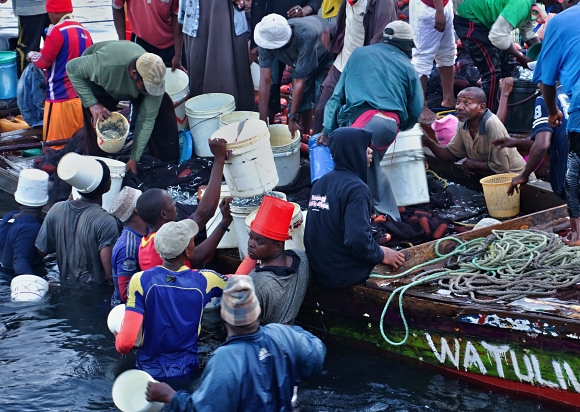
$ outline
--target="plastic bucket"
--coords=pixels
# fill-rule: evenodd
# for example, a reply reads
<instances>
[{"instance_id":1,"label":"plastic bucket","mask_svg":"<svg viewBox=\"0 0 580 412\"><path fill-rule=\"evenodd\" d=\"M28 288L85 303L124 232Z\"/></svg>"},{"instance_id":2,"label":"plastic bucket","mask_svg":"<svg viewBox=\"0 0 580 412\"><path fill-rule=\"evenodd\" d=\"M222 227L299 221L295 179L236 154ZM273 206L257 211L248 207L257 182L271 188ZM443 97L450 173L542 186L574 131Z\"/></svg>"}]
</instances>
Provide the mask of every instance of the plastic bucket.
<instances>
[{"instance_id":1,"label":"plastic bucket","mask_svg":"<svg viewBox=\"0 0 580 412\"><path fill-rule=\"evenodd\" d=\"M107 325L110 331L115 335L119 333L124 320L126 305L124 304L120 304L111 309L107 318ZM143 341L142 329L140 329L134 346L136 347L140 346Z\"/></svg>"},{"instance_id":2,"label":"plastic bucket","mask_svg":"<svg viewBox=\"0 0 580 412\"><path fill-rule=\"evenodd\" d=\"M219 129L227 125L234 123L238 123L241 121L251 119L259 119L259 113L250 111L236 111L220 116Z\"/></svg>"},{"instance_id":3,"label":"plastic bucket","mask_svg":"<svg viewBox=\"0 0 580 412\"><path fill-rule=\"evenodd\" d=\"M520 194L516 192L511 196L507 196L507 190L512 180L518 174L512 173L505 173L503 174L498 174L482 178L480 182L482 186L488 212L491 217L499 219L511 218L519 214L520 210Z\"/></svg>"},{"instance_id":4,"label":"plastic bucket","mask_svg":"<svg viewBox=\"0 0 580 412\"><path fill-rule=\"evenodd\" d=\"M60 160L57 166L57 173L59 177L73 187L75 194L77 189L84 193L88 193L96 189L100 182L102 177L102 168L100 164L92 159L95 159L89 156L85 157L73 152L70 152L63 156Z\"/></svg>"},{"instance_id":5,"label":"plastic bucket","mask_svg":"<svg viewBox=\"0 0 580 412\"><path fill-rule=\"evenodd\" d=\"M296 177L299 171L300 165L300 155L299 151L301 143L300 133L298 131L293 140L287 125L278 124L269 126L270 142L279 180L278 186L284 186L290 184Z\"/></svg>"},{"instance_id":6,"label":"plastic bucket","mask_svg":"<svg viewBox=\"0 0 580 412\"><path fill-rule=\"evenodd\" d=\"M44 206L49 201L48 192L48 181L49 177L47 173L41 170L35 169L25 169L20 171L16 193L14 193L15 200L19 203L23 205L34 207Z\"/></svg>"},{"instance_id":7,"label":"plastic bucket","mask_svg":"<svg viewBox=\"0 0 580 412\"><path fill-rule=\"evenodd\" d=\"M181 70L176 70L172 73L171 68L166 68L165 86L165 90L173 101L178 130L188 129L188 119L185 110L185 103L189 95L189 78L187 74Z\"/></svg>"},{"instance_id":8,"label":"plastic bucket","mask_svg":"<svg viewBox=\"0 0 580 412\"><path fill-rule=\"evenodd\" d=\"M508 99L508 112L506 120L504 124L508 132L517 133L527 133L532 131L535 109L536 94L538 90L536 83L526 80L514 80L513 90Z\"/></svg>"},{"instance_id":9,"label":"plastic bucket","mask_svg":"<svg viewBox=\"0 0 580 412\"><path fill-rule=\"evenodd\" d=\"M185 106L185 111L188 118L189 126L192 135L195 155L202 157L213 157L209 147L208 140L215 131L219 129L219 117L224 114L230 113L235 110L235 101L233 96L227 94L217 93L211 93L194 97L186 101Z\"/></svg>"},{"instance_id":10,"label":"plastic bucket","mask_svg":"<svg viewBox=\"0 0 580 412\"><path fill-rule=\"evenodd\" d=\"M109 168L111 176L111 189L103 195L102 202L102 207L108 212L110 212L115 196L119 193L122 187L122 182L125 175L126 165L122 162L113 159L90 156L81 156L84 158L98 159L104 162ZM74 200L75 199L81 198L79 193L74 186L72 192Z\"/></svg>"},{"instance_id":11,"label":"plastic bucket","mask_svg":"<svg viewBox=\"0 0 580 412\"><path fill-rule=\"evenodd\" d=\"M156 382L148 373L140 370L133 369L124 372L118 376L113 385L112 390L112 397L115 404L122 412L159 412L165 405L164 403L154 402L147 402L145 395L149 382Z\"/></svg>"},{"instance_id":12,"label":"plastic bucket","mask_svg":"<svg viewBox=\"0 0 580 412\"><path fill-rule=\"evenodd\" d=\"M18 82L16 66L16 52L10 51L0 51L0 100L7 100L17 97L17 86Z\"/></svg>"},{"instance_id":13,"label":"plastic bucket","mask_svg":"<svg viewBox=\"0 0 580 412\"><path fill-rule=\"evenodd\" d=\"M38 276L32 275L21 275L13 278L10 285L12 299L18 301L33 301L42 299L46 294L48 292L49 286L48 282L44 279Z\"/></svg>"},{"instance_id":14,"label":"plastic bucket","mask_svg":"<svg viewBox=\"0 0 580 412\"><path fill-rule=\"evenodd\" d=\"M291 202L294 207L294 211L290 225L288 238L285 243L285 249L287 250L294 249L305 250L304 243L304 223L305 219L300 207L298 204ZM249 232L251 224L254 220L257 214L257 209L247 217L245 221L247 231Z\"/></svg>"},{"instance_id":15,"label":"plastic bucket","mask_svg":"<svg viewBox=\"0 0 580 412\"><path fill-rule=\"evenodd\" d=\"M234 225L230 225L229 230L225 232L222 238L217 247L219 249L235 248L238 246L235 227ZM214 215L206 225L208 238L218 226L222 219L222 215L219 207ZM220 195L220 202L223 198L231 196L227 185L222 185Z\"/></svg>"},{"instance_id":16,"label":"plastic bucket","mask_svg":"<svg viewBox=\"0 0 580 412\"><path fill-rule=\"evenodd\" d=\"M104 152L113 154L119 152L123 147L129 132L129 123L124 116L117 112L112 112L110 117L105 120L97 120L96 124L97 140L98 145Z\"/></svg>"},{"instance_id":17,"label":"plastic bucket","mask_svg":"<svg viewBox=\"0 0 580 412\"><path fill-rule=\"evenodd\" d=\"M218 130L212 135L212 139L222 138L227 141L227 149L232 151L225 163L224 175L232 196L244 198L260 195L269 191L277 185L279 180L269 140L270 135L266 123L260 120L251 119L242 123L236 123L228 125Z\"/></svg>"}]
</instances>

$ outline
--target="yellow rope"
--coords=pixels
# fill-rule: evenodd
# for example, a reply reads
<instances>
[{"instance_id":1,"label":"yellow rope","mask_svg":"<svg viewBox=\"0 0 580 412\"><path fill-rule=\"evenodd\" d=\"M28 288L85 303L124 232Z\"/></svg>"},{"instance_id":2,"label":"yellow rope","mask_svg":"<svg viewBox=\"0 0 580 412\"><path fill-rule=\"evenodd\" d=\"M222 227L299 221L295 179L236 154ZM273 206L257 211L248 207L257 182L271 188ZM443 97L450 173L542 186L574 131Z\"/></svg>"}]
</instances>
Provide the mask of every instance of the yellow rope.
<instances>
[{"instance_id":1,"label":"yellow rope","mask_svg":"<svg viewBox=\"0 0 580 412\"><path fill-rule=\"evenodd\" d=\"M437 179L441 181L444 185L443 189L444 188L445 189L447 188L449 184L447 180L439 176L437 173L432 170L427 168L426 171L426 173L430 173ZM427 166L428 168L428 165Z\"/></svg>"}]
</instances>

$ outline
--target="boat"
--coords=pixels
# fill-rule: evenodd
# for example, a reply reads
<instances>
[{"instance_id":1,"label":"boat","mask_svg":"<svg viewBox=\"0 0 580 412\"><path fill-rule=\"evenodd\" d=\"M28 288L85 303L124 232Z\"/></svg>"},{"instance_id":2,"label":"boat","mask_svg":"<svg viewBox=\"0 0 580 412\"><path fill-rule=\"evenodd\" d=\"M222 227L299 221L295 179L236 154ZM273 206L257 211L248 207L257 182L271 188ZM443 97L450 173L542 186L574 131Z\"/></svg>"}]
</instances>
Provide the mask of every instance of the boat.
<instances>
[{"instance_id":1,"label":"boat","mask_svg":"<svg viewBox=\"0 0 580 412\"><path fill-rule=\"evenodd\" d=\"M423 285L408 289L404 295L402 307L408 324L408 338L404 344L389 344L381 334L381 317L387 301L396 288L409 283L412 275L419 273L421 269L397 280L370 278L364 284L337 290L323 288L314 282L310 285L299 315L296 321L319 334L347 341L360 347L374 350L386 356L392 354L405 357L425 366L432 366L467 380L537 400L545 400L580 409L580 306L578 302L580 291L575 287L564 289L551 298L525 298L511 303L474 303L470 298L441 293L437 285ZM533 228L552 233L569 228L566 206L560 206L503 222L497 225L459 234L455 238L465 241L488 236L495 230L517 230ZM436 245L444 254L453 251L458 243L447 238L439 243L430 242L403 250L406 260L402 268L390 275L398 274L436 258ZM404 341L405 329L396 299L385 312L383 324L385 334L395 343ZM385 274L390 268L379 264L372 273ZM442 266L442 261L425 269Z\"/></svg>"}]
</instances>

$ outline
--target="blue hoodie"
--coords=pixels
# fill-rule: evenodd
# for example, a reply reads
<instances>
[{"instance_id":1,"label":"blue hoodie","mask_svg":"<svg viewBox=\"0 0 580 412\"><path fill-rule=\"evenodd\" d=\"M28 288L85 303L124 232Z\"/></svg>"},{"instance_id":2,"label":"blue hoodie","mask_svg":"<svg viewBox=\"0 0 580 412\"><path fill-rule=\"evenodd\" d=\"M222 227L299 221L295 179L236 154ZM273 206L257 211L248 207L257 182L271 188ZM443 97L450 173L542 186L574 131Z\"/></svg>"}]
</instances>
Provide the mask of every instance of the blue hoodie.
<instances>
[{"instance_id":1,"label":"blue hoodie","mask_svg":"<svg viewBox=\"0 0 580 412\"><path fill-rule=\"evenodd\" d=\"M383 260L383 252L371 235L370 218L372 207L370 192L366 184L367 176L367 162L366 151L371 141L372 133L363 129L339 128L330 135L329 147L335 163L335 169L323 176L314 184L311 194L305 228L305 242L306 252L314 279L324 286L331 288L342 288L362 282L367 279L374 266Z\"/></svg>"}]
</instances>

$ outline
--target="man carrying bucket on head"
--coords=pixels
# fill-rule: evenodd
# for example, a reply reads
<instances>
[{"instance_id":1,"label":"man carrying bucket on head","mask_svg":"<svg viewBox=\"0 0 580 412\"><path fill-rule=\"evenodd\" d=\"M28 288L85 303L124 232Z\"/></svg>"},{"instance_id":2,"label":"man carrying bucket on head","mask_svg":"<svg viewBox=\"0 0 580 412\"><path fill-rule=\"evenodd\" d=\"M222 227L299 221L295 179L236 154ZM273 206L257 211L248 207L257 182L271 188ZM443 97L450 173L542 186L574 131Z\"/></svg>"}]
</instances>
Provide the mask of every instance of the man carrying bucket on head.
<instances>
[{"instance_id":1,"label":"man carrying bucket on head","mask_svg":"<svg viewBox=\"0 0 580 412\"><path fill-rule=\"evenodd\" d=\"M152 156L164 161L176 161L179 157L179 150L177 124L172 100L165 91L165 80L166 69L161 57L146 52L140 45L126 41L108 41L95 44L87 49L81 57L71 60L66 66L67 75L84 105L84 155L107 156L99 146L94 124L98 120L107 120L120 101L131 101L133 117L130 122L135 126L131 157L127 164L127 170L137 173L137 165L147 146Z\"/></svg>"},{"instance_id":2,"label":"man carrying bucket on head","mask_svg":"<svg viewBox=\"0 0 580 412\"><path fill-rule=\"evenodd\" d=\"M271 196L265 196L256 214L249 217L251 221L248 244L248 256L235 274L246 274L250 267L259 264L250 271L249 275L253 280L260 305L262 309L261 325L272 323L293 324L304 298L309 280L309 268L306 253L301 250L284 250L284 245L289 235L289 229L295 208L294 204Z\"/></svg>"},{"instance_id":3,"label":"man carrying bucket on head","mask_svg":"<svg viewBox=\"0 0 580 412\"><path fill-rule=\"evenodd\" d=\"M214 297L220 297L227 281L225 277L211 270L193 270L184 265L193 257L195 248L194 238L198 231L198 225L190 218L177 222L167 222L156 234L155 248L163 260L162 265L133 275L130 282L124 321L120 331L116 338L116 349L122 354L128 354L135 344L139 331L142 327L144 340L137 352L136 366L156 379L165 379L186 376L196 371L199 367L197 342L204 308Z\"/></svg>"}]
</instances>

